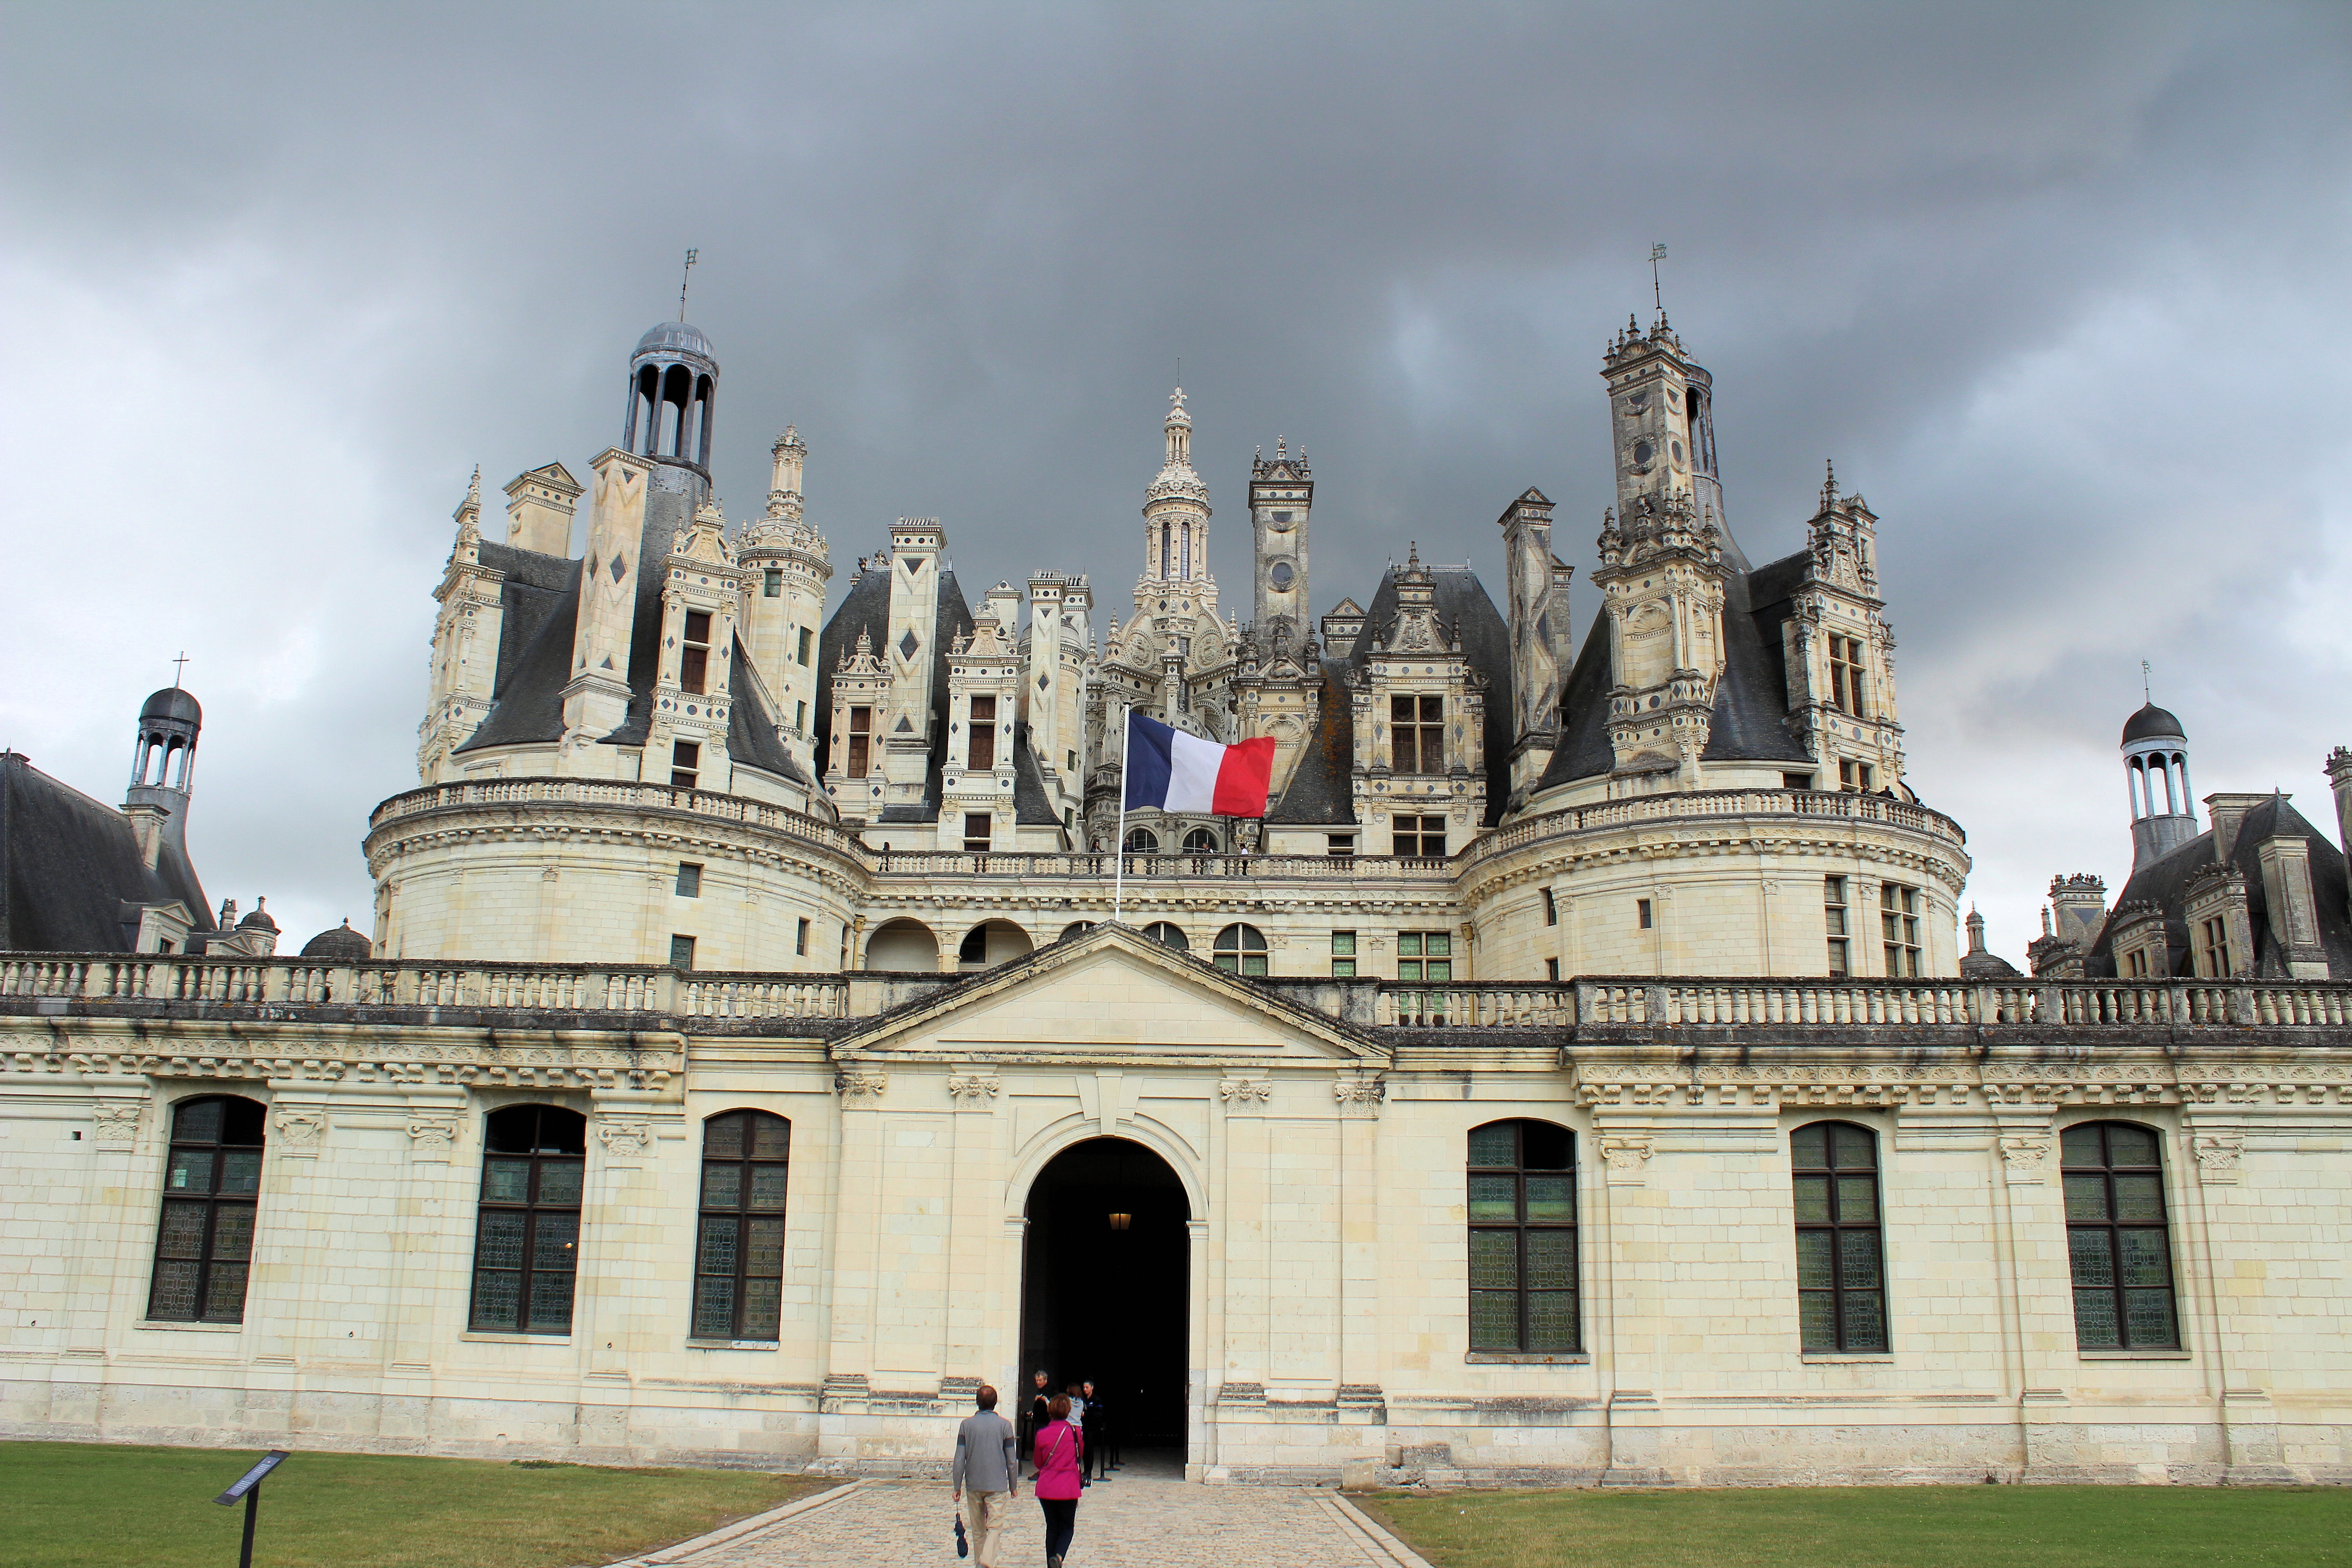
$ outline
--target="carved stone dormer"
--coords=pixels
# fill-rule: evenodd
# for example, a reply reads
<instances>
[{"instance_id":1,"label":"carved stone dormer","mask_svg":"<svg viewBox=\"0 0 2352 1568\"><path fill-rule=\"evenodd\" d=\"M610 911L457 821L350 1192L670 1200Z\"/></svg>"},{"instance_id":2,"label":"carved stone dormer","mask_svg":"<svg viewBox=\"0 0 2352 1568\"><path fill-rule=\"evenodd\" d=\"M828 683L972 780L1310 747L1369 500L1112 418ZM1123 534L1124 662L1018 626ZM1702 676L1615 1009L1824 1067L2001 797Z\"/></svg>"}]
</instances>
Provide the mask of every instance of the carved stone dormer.
<instances>
[{"instance_id":1,"label":"carved stone dormer","mask_svg":"<svg viewBox=\"0 0 2352 1568\"><path fill-rule=\"evenodd\" d=\"M2108 919L2106 930L2116 976L2121 979L2164 979L2171 973L2165 911L2156 900L2139 900L2119 904Z\"/></svg>"},{"instance_id":2,"label":"carved stone dormer","mask_svg":"<svg viewBox=\"0 0 2352 1568\"><path fill-rule=\"evenodd\" d=\"M2204 979L2243 977L2252 972L2254 942L2244 875L2231 863L2215 862L2200 868L2188 881L2183 893L2183 912L2188 931L2189 973Z\"/></svg>"},{"instance_id":3,"label":"carved stone dormer","mask_svg":"<svg viewBox=\"0 0 2352 1568\"><path fill-rule=\"evenodd\" d=\"M1369 829L1367 853L1428 857L1458 852L1486 821L1485 679L1469 666L1455 628L1437 610L1434 575L1419 562L1416 543L1394 580L1398 610L1385 627L1371 627L1365 658L1349 675L1349 693L1354 734L1353 793L1356 819Z\"/></svg>"},{"instance_id":4,"label":"carved stone dormer","mask_svg":"<svg viewBox=\"0 0 2352 1568\"><path fill-rule=\"evenodd\" d=\"M1609 729L1614 762L1612 795L1703 788L1699 760L1710 734L1716 690L1724 668L1723 607L1728 574L1720 531L1694 506L1689 493L1677 490L1660 500L1638 494L1625 516L1609 515L1598 542L1601 563L1593 573L1609 624L1612 674Z\"/></svg>"},{"instance_id":5,"label":"carved stone dormer","mask_svg":"<svg viewBox=\"0 0 2352 1568\"><path fill-rule=\"evenodd\" d=\"M1831 465L1809 531L1804 572L1792 595L1793 612L1783 623L1783 652L1790 720L1820 768L1823 784L1862 794L1890 790L1906 768L1894 671L1895 639L1877 588L1875 517L1859 493L1841 496Z\"/></svg>"},{"instance_id":6,"label":"carved stone dormer","mask_svg":"<svg viewBox=\"0 0 2352 1568\"><path fill-rule=\"evenodd\" d=\"M847 826L859 827L878 816L883 805L884 771L880 727L892 708L893 676L877 655L869 631L861 628L851 653L838 663L832 682L832 739L824 776L825 788Z\"/></svg>"}]
</instances>

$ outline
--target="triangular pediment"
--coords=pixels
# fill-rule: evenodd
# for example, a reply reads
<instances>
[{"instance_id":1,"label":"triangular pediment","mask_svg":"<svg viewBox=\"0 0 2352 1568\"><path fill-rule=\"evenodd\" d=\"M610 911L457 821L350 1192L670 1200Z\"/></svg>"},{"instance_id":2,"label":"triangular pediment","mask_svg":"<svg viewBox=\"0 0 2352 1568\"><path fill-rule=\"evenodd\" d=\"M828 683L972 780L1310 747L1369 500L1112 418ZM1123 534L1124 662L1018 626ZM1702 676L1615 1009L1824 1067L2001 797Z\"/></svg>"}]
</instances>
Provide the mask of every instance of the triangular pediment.
<instances>
[{"instance_id":1,"label":"triangular pediment","mask_svg":"<svg viewBox=\"0 0 2352 1568\"><path fill-rule=\"evenodd\" d=\"M1342 601L1326 614L1330 617L1351 616L1360 616L1365 614L1364 610L1353 601L1351 597L1343 597Z\"/></svg>"},{"instance_id":2,"label":"triangular pediment","mask_svg":"<svg viewBox=\"0 0 2352 1568\"><path fill-rule=\"evenodd\" d=\"M1085 1061L1128 1060L1158 1063L1387 1066L1389 1053L1382 1044L1330 1016L1151 941L1125 926L1103 924L958 986L879 1016L834 1044L835 1059L874 1061L891 1059Z\"/></svg>"}]
</instances>

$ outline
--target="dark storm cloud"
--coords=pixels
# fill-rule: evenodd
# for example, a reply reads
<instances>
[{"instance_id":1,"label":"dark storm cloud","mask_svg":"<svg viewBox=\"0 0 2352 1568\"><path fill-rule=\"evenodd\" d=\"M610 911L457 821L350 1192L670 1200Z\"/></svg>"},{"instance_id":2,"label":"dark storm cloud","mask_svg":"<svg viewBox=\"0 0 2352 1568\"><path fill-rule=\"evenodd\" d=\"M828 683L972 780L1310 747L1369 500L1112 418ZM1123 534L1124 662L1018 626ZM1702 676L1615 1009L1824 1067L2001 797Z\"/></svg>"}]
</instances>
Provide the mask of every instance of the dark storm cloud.
<instances>
[{"instance_id":1,"label":"dark storm cloud","mask_svg":"<svg viewBox=\"0 0 2352 1568\"><path fill-rule=\"evenodd\" d=\"M2347 300L2352 41L2342 7L956 7L82 9L12 16L5 60L12 576L0 737L92 793L110 795L136 703L185 644L208 717L195 836L215 894L270 891L305 931L367 910L357 839L372 803L410 783L432 603L452 509L477 461L489 489L551 457L581 468L616 432L622 367L639 331L674 308L679 251L700 247L690 310L723 358L718 485L734 517L761 506L769 440L790 419L810 441L809 509L845 568L899 514L938 514L970 586L1046 566L1092 573L1102 616L1123 609L1167 390L1181 356L1230 609L1246 615L1242 485L1250 451L1284 433L1316 463L1316 599L1363 594L1408 541L1499 578L1493 518L1529 483L1560 502L1562 553L1582 564L1610 489L1598 348L1648 297L1647 246L1668 241L1667 307L1716 377L1728 510L1752 558L1793 549L1827 456L1879 511L1915 784L1969 825L1997 942L2016 954L2050 871L2125 868L2114 741L2144 656L2191 730L2200 789L2287 787L2318 813L2320 753L2348 739Z\"/></svg>"}]
</instances>

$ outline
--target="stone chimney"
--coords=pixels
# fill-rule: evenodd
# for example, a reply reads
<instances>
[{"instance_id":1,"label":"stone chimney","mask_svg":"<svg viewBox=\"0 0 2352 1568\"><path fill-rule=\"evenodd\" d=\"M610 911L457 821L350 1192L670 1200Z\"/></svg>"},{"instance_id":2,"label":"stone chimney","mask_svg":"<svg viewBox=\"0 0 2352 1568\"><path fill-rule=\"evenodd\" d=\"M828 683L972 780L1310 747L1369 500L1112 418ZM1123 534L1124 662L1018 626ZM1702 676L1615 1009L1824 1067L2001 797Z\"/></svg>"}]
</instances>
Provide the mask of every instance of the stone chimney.
<instances>
[{"instance_id":1,"label":"stone chimney","mask_svg":"<svg viewBox=\"0 0 2352 1568\"><path fill-rule=\"evenodd\" d=\"M2088 952L2106 917L2104 880L2096 876L2080 874L2053 879L2050 890L2055 936Z\"/></svg>"},{"instance_id":2,"label":"stone chimney","mask_svg":"<svg viewBox=\"0 0 2352 1568\"><path fill-rule=\"evenodd\" d=\"M121 809L129 820L145 868L151 871L157 868L165 839L165 826L171 815L165 808L151 804L142 803L123 805Z\"/></svg>"},{"instance_id":3,"label":"stone chimney","mask_svg":"<svg viewBox=\"0 0 2352 1568\"><path fill-rule=\"evenodd\" d=\"M2300 834L2274 832L2256 846L2266 902L2266 920L2273 945L2291 978L2313 980L2329 979L2327 956L2320 937L2313 881L2310 874L2308 840Z\"/></svg>"},{"instance_id":4,"label":"stone chimney","mask_svg":"<svg viewBox=\"0 0 2352 1568\"><path fill-rule=\"evenodd\" d=\"M2273 797L2270 793L2213 794L2204 798L2212 829L2216 861L2226 862L2232 858L2239 832L2249 811Z\"/></svg>"},{"instance_id":5,"label":"stone chimney","mask_svg":"<svg viewBox=\"0 0 2352 1568\"><path fill-rule=\"evenodd\" d=\"M2324 765L2333 788L2338 819L2339 839L2348 860L2352 860L2352 751L2339 745L2332 752Z\"/></svg>"}]
</instances>

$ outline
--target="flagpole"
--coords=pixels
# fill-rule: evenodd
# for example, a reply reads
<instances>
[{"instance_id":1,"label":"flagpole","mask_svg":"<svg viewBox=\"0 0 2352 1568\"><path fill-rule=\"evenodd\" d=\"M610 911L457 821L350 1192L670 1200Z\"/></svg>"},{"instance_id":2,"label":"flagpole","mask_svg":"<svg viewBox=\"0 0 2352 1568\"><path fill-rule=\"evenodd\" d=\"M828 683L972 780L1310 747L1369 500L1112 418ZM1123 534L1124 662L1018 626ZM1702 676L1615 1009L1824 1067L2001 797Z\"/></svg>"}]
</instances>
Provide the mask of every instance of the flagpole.
<instances>
[{"instance_id":1,"label":"flagpole","mask_svg":"<svg viewBox=\"0 0 2352 1568\"><path fill-rule=\"evenodd\" d=\"M1119 782L1119 808L1114 843L1115 865L1115 892L1113 923L1118 923L1123 904L1124 835L1124 817L1129 739L1131 729L1131 706L1122 706L1122 731L1121 769Z\"/></svg>"}]
</instances>

